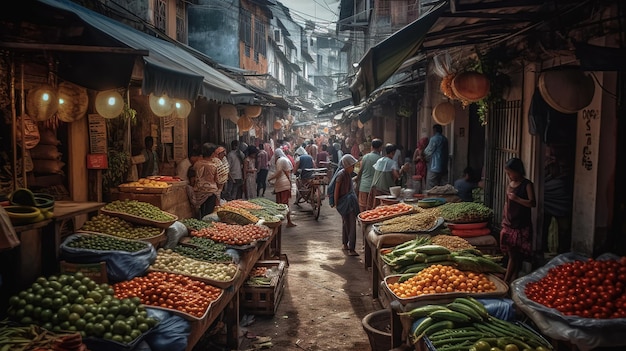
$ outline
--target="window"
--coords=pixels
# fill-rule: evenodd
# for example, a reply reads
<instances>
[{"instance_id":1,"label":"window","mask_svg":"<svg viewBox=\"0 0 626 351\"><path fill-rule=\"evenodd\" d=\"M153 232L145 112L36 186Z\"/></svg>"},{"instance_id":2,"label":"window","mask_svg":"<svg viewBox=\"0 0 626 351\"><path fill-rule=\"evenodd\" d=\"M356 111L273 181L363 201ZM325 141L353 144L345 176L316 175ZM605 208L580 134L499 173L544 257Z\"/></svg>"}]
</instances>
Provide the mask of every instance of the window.
<instances>
[{"instance_id":1,"label":"window","mask_svg":"<svg viewBox=\"0 0 626 351\"><path fill-rule=\"evenodd\" d=\"M377 0L377 6L376 4L378 16L383 17L387 17L391 15L391 11L390 0Z\"/></svg>"},{"instance_id":2,"label":"window","mask_svg":"<svg viewBox=\"0 0 626 351\"><path fill-rule=\"evenodd\" d=\"M319 54L317 54L317 70L320 71L323 69L323 55Z\"/></svg>"},{"instance_id":3,"label":"window","mask_svg":"<svg viewBox=\"0 0 626 351\"><path fill-rule=\"evenodd\" d=\"M258 54L262 54L262 55L266 56L266 28L264 23L260 19L255 18L254 27L254 42L255 58L258 62Z\"/></svg>"},{"instance_id":4,"label":"window","mask_svg":"<svg viewBox=\"0 0 626 351\"><path fill-rule=\"evenodd\" d=\"M183 43L187 42L186 18L185 4L184 0L177 0L176 3L176 40Z\"/></svg>"},{"instance_id":5,"label":"window","mask_svg":"<svg viewBox=\"0 0 626 351\"><path fill-rule=\"evenodd\" d=\"M274 65L274 72L272 72L274 77L279 77L280 75L280 65L278 59L275 58Z\"/></svg>"},{"instance_id":6,"label":"window","mask_svg":"<svg viewBox=\"0 0 626 351\"><path fill-rule=\"evenodd\" d=\"M252 33L251 22L251 13L243 9L242 9L240 13L240 40L246 44L246 46L250 46L252 43L251 37ZM249 53L248 56L249 58Z\"/></svg>"},{"instance_id":7,"label":"window","mask_svg":"<svg viewBox=\"0 0 626 351\"><path fill-rule=\"evenodd\" d=\"M281 31L277 29L278 30L274 30L274 40L276 43L280 43L281 37Z\"/></svg>"},{"instance_id":8,"label":"window","mask_svg":"<svg viewBox=\"0 0 626 351\"><path fill-rule=\"evenodd\" d=\"M166 0L154 0L154 26L161 31L166 32L167 14L167 4Z\"/></svg>"}]
</instances>

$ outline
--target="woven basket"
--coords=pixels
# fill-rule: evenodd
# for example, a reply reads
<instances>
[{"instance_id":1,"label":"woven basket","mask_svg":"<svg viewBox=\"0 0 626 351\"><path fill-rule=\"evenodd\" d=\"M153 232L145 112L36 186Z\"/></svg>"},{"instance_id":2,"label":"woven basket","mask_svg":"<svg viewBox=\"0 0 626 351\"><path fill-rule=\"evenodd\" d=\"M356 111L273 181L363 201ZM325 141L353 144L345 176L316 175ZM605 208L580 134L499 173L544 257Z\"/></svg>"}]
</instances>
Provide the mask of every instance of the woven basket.
<instances>
[{"instance_id":1,"label":"woven basket","mask_svg":"<svg viewBox=\"0 0 626 351\"><path fill-rule=\"evenodd\" d=\"M387 351L391 349L391 333L389 332L391 319L390 311L386 309L382 309L371 313L365 316L362 321L362 325L364 330L367 334L370 344L371 351Z\"/></svg>"}]
</instances>

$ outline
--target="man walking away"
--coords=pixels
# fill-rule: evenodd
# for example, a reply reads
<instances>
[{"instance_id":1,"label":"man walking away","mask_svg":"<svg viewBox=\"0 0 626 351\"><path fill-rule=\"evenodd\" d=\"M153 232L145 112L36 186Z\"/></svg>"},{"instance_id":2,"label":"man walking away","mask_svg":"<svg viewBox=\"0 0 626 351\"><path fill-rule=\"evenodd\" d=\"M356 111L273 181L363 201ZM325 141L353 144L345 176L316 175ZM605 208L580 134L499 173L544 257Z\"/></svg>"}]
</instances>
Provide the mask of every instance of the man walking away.
<instances>
[{"instance_id":1,"label":"man walking away","mask_svg":"<svg viewBox=\"0 0 626 351\"><path fill-rule=\"evenodd\" d=\"M259 151L257 154L256 163L256 167L258 171L256 180L257 184L257 197L264 196L266 191L267 183L267 179L269 168L269 160L268 153L265 151L264 144L260 142L259 147Z\"/></svg>"},{"instance_id":2,"label":"man walking away","mask_svg":"<svg viewBox=\"0 0 626 351\"><path fill-rule=\"evenodd\" d=\"M244 156L243 152L240 151L238 139L231 142L231 150L228 154L227 157L229 168L228 190L227 194L228 196L227 200L233 200L242 198L243 172L243 168L242 168Z\"/></svg>"},{"instance_id":3,"label":"man walking away","mask_svg":"<svg viewBox=\"0 0 626 351\"><path fill-rule=\"evenodd\" d=\"M442 126L436 123L433 127L433 135L430 139L428 145L424 151L424 155L429 164L427 179L427 189L431 189L435 186L443 185L447 183L448 169L448 140L442 133Z\"/></svg>"},{"instance_id":4,"label":"man walking away","mask_svg":"<svg viewBox=\"0 0 626 351\"><path fill-rule=\"evenodd\" d=\"M359 207L361 212L373 208L373 200L371 203L368 201L369 193L370 192L375 171L373 167L376 162L381 156L380 152L384 142L380 139L374 139L371 143L371 151L361 158L361 164L356 179L356 183L358 186L358 197Z\"/></svg>"}]
</instances>

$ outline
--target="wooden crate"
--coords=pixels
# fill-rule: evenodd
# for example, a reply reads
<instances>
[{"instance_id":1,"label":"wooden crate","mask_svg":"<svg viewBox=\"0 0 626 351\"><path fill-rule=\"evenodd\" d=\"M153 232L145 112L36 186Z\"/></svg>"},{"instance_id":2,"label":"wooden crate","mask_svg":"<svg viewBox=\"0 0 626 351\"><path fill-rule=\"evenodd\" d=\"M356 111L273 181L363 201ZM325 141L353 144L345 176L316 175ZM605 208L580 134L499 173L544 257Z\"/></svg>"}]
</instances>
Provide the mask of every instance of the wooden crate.
<instances>
[{"instance_id":1,"label":"wooden crate","mask_svg":"<svg viewBox=\"0 0 626 351\"><path fill-rule=\"evenodd\" d=\"M282 297L285 287L288 262L285 255L283 260L266 260L257 262L255 267L278 268L278 274L273 277L269 286L262 286L248 285L244 282L240 290L240 308L251 314L260 315L274 315Z\"/></svg>"}]
</instances>

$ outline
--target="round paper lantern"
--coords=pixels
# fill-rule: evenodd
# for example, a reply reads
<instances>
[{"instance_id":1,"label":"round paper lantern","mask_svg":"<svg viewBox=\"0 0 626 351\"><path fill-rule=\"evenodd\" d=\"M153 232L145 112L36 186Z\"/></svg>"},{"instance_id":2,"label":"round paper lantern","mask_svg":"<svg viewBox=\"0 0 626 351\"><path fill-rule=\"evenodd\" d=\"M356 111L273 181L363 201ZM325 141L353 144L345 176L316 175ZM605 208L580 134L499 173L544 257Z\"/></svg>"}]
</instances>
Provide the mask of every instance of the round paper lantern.
<instances>
[{"instance_id":1,"label":"round paper lantern","mask_svg":"<svg viewBox=\"0 0 626 351\"><path fill-rule=\"evenodd\" d=\"M454 120L455 116L455 109L454 105L449 102L441 102L433 108L432 114L433 120L437 123L441 125L446 125L450 123Z\"/></svg>"},{"instance_id":2,"label":"round paper lantern","mask_svg":"<svg viewBox=\"0 0 626 351\"><path fill-rule=\"evenodd\" d=\"M174 102L165 94L162 96L156 96L153 94L149 94L149 104L152 111L156 116L163 117L171 115L175 109Z\"/></svg>"},{"instance_id":3,"label":"round paper lantern","mask_svg":"<svg viewBox=\"0 0 626 351\"><path fill-rule=\"evenodd\" d=\"M100 115L105 118L114 118L118 117L121 113L124 107L124 102L122 97L120 93L113 89L114 90L109 90L100 92L96 95L95 106L96 112Z\"/></svg>"},{"instance_id":4,"label":"round paper lantern","mask_svg":"<svg viewBox=\"0 0 626 351\"><path fill-rule=\"evenodd\" d=\"M60 121L71 123L84 117L87 111L88 105L88 98L87 89L75 84L68 82L63 82L59 84L58 91L58 96L59 106L57 114Z\"/></svg>"},{"instance_id":5,"label":"round paper lantern","mask_svg":"<svg viewBox=\"0 0 626 351\"><path fill-rule=\"evenodd\" d=\"M174 110L173 115L178 118L187 118L189 115L191 111L191 104L189 101L185 100L181 100L177 99L174 103Z\"/></svg>"},{"instance_id":6,"label":"round paper lantern","mask_svg":"<svg viewBox=\"0 0 626 351\"><path fill-rule=\"evenodd\" d=\"M237 124L238 120L239 120L239 116L235 115L234 116L230 116L232 117L227 119L234 123Z\"/></svg>"},{"instance_id":7,"label":"round paper lantern","mask_svg":"<svg viewBox=\"0 0 626 351\"><path fill-rule=\"evenodd\" d=\"M252 105L250 106L246 106L244 110L244 112L247 117L254 118L258 117L261 113L262 111L262 107L257 105Z\"/></svg>"},{"instance_id":8,"label":"round paper lantern","mask_svg":"<svg viewBox=\"0 0 626 351\"><path fill-rule=\"evenodd\" d=\"M279 121L281 120L276 120L273 124L273 128L276 130L280 130L283 126L281 122Z\"/></svg>"},{"instance_id":9,"label":"round paper lantern","mask_svg":"<svg viewBox=\"0 0 626 351\"><path fill-rule=\"evenodd\" d=\"M233 118L238 117L238 113L237 109L234 105L230 104L225 104L220 106L219 111L220 116L224 119L228 119L232 120Z\"/></svg>"},{"instance_id":10,"label":"round paper lantern","mask_svg":"<svg viewBox=\"0 0 626 351\"><path fill-rule=\"evenodd\" d=\"M58 91L48 84L44 84L31 89L28 93L26 100L26 108L29 116L37 121L44 121L49 119L58 111L59 103L57 92Z\"/></svg>"},{"instance_id":11,"label":"round paper lantern","mask_svg":"<svg viewBox=\"0 0 626 351\"><path fill-rule=\"evenodd\" d=\"M241 116L237 121L237 125L240 130L246 132L244 131L248 131L253 127L253 123L252 121L249 117L245 116Z\"/></svg>"},{"instance_id":12,"label":"round paper lantern","mask_svg":"<svg viewBox=\"0 0 626 351\"><path fill-rule=\"evenodd\" d=\"M566 69L542 72L539 78L539 92L548 105L561 113L570 114L576 113L590 104L595 93L595 84L592 78L579 69Z\"/></svg>"},{"instance_id":13,"label":"round paper lantern","mask_svg":"<svg viewBox=\"0 0 626 351\"><path fill-rule=\"evenodd\" d=\"M462 100L470 102L473 102L481 100L489 94L490 87L490 83L486 75L477 72L467 71L456 75L452 81L451 88L455 95Z\"/></svg>"}]
</instances>

